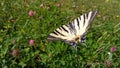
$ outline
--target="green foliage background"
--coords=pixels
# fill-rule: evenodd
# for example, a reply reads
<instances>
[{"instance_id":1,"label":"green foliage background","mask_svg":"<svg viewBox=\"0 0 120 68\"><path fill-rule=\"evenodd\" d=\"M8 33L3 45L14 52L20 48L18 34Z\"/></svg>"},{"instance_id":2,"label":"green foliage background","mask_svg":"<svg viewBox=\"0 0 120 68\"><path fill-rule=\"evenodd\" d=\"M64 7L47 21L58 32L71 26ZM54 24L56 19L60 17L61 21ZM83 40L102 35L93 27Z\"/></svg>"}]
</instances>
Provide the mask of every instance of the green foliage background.
<instances>
[{"instance_id":1,"label":"green foliage background","mask_svg":"<svg viewBox=\"0 0 120 68\"><path fill-rule=\"evenodd\" d=\"M0 0L0 67L3 68L27 68L31 67L36 68L43 68L41 67L48 68L71 68L75 67L80 68L84 68L88 67L95 68L116 67L116 68L120 67L120 15L120 1L118 0ZM96 9L99 13L98 15L93 22L88 32L86 41L87 47L84 47L86 46L80 44L78 47L77 53L74 48L63 42L59 41L52 42L48 42L46 39L49 34L50 33L57 28L64 24L66 24L76 18L82 14L83 14L90 11L95 11ZM15 58L12 54L12 51L17 48L19 50L19 54ZM29 42L30 38L35 40L35 42L34 46L30 46ZM28 14L31 9L35 12L35 15L31 17ZM111 52L110 49L113 46L117 47L115 52ZM40 8L40 4L44 4L44 6ZM60 4L60 6L56 5ZM50 9L47 8L49 7Z\"/></svg>"}]
</instances>

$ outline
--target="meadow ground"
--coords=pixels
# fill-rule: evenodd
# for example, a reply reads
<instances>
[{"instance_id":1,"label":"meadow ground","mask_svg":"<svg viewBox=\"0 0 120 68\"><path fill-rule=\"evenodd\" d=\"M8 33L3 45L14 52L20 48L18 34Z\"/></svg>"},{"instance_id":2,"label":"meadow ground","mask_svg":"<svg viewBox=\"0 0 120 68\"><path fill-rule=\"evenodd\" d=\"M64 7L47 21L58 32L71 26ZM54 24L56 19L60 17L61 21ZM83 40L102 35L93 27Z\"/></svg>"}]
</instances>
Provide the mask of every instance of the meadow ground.
<instances>
[{"instance_id":1,"label":"meadow ground","mask_svg":"<svg viewBox=\"0 0 120 68\"><path fill-rule=\"evenodd\" d=\"M116 67L116 68L120 67L120 1L118 0L0 0L0 67L5 68L18 68L25 67L30 68L28 67L41 68L41 67L48 68L74 68L72 67L81 68L90 68L88 67L95 68ZM90 11L96 11L96 9L99 13L97 16L94 20L88 32L86 40L87 47L81 44L79 44L77 52L75 50L72 46L70 46L64 42L60 41L49 42L47 41L47 37L52 31L61 26L64 24L66 24L76 18L82 14L83 14Z\"/></svg>"}]
</instances>

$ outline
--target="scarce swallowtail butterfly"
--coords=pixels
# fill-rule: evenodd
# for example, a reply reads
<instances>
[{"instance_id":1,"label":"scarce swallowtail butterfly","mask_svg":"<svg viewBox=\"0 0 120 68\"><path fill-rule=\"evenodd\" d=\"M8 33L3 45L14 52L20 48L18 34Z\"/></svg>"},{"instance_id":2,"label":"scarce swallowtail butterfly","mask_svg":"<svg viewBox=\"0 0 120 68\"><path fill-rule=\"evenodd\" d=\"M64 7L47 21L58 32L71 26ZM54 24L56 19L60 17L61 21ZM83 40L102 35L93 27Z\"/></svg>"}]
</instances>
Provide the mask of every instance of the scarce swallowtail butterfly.
<instances>
[{"instance_id":1,"label":"scarce swallowtail butterfly","mask_svg":"<svg viewBox=\"0 0 120 68\"><path fill-rule=\"evenodd\" d=\"M71 45L75 45L74 46L78 45L78 42L83 43L85 43L85 37L88 29L91 23L96 16L98 12L96 11L92 11L88 13L86 13L75 19L71 22L65 25L63 25L55 30L51 33L50 34L47 39L48 41L61 40L66 42Z\"/></svg>"}]
</instances>

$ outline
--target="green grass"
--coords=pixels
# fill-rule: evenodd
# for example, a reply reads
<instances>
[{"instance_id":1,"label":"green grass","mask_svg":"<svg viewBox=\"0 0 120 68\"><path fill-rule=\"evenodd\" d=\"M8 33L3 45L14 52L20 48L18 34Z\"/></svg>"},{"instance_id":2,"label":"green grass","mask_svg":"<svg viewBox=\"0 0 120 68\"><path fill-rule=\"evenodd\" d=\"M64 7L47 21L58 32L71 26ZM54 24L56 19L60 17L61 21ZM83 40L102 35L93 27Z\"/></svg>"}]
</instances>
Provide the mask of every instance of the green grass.
<instances>
[{"instance_id":1,"label":"green grass","mask_svg":"<svg viewBox=\"0 0 120 68\"><path fill-rule=\"evenodd\" d=\"M48 68L72 68L74 67L81 68L85 67L86 68L88 67L95 68L115 67L116 68L120 67L120 15L120 5L119 0L83 0L45 0L47 1L41 0L42 1L36 0L23 0L25 1L19 0L1 0L0 3L0 67L5 68L15 68L28 67L26 68L32 67L37 68L35 67L43 68L41 67ZM97 10L99 13L93 22L88 32L86 41L87 47L81 44L79 44L77 53L73 47L61 41L48 42L46 38L52 31L61 26L64 24L66 24L81 15L92 10ZM13 56L11 52L15 49L18 49L19 53L17 53L17 56ZM35 15L31 17L27 13L31 10L35 11ZM29 42L30 38L35 40L35 44L32 46L30 46ZM113 46L115 46L117 50L115 52L111 52L110 49ZM40 7L40 4L44 3L44 7ZM56 4L61 4L61 6L56 6ZM50 9L46 8L50 7Z\"/></svg>"}]
</instances>

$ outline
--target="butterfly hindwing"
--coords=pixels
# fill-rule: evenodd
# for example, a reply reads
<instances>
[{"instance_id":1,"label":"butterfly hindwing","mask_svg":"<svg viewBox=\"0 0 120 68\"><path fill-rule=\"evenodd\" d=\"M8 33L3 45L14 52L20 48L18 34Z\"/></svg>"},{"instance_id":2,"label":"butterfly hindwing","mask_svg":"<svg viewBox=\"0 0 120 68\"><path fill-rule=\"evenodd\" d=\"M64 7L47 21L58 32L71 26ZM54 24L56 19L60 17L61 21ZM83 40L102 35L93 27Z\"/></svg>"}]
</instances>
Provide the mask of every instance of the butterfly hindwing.
<instances>
[{"instance_id":1,"label":"butterfly hindwing","mask_svg":"<svg viewBox=\"0 0 120 68\"><path fill-rule=\"evenodd\" d=\"M86 37L83 35L85 34L86 36L87 29L89 28L90 24L93 20L97 14L97 11L92 11L90 12L85 14L80 16L80 17L77 18L73 20L73 21L66 25L64 25L58 28L51 33L50 34L47 39L52 41L55 40L61 40L65 41L69 42L67 41L71 42L72 39L76 36ZM81 39L83 39L82 37Z\"/></svg>"}]
</instances>

